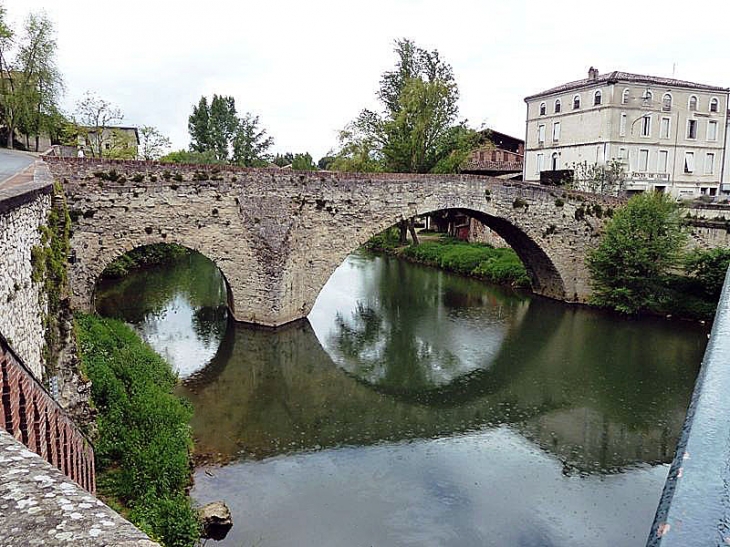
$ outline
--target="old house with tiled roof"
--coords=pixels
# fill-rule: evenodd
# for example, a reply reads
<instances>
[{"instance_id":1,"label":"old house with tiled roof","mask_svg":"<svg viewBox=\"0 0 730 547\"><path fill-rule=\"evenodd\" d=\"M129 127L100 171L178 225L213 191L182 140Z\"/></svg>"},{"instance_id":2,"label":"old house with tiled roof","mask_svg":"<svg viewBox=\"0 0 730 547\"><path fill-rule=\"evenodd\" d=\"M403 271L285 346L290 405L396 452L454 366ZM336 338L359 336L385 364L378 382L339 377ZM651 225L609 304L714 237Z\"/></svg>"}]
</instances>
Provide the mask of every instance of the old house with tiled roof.
<instances>
[{"instance_id":1,"label":"old house with tiled roof","mask_svg":"<svg viewBox=\"0 0 730 547\"><path fill-rule=\"evenodd\" d=\"M690 197L730 192L728 148L729 128L727 115L730 89L680 80L614 71L603 75L591 67L587 78L563 84L525 98L527 107L524 181L538 182L570 177L576 163L603 164L614 159L622 162L626 175L626 188L629 193L649 190L666 191L678 197Z\"/></svg>"}]
</instances>

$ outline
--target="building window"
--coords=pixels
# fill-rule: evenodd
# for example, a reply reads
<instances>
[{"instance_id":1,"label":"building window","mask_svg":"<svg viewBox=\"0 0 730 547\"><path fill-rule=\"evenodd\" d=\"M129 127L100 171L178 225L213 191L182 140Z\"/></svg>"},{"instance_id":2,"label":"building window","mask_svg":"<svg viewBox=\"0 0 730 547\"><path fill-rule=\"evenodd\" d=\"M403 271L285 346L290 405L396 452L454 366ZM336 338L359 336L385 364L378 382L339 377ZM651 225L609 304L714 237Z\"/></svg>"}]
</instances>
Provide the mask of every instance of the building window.
<instances>
[{"instance_id":1,"label":"building window","mask_svg":"<svg viewBox=\"0 0 730 547\"><path fill-rule=\"evenodd\" d=\"M554 141L558 141L560 137L560 122L555 122L553 123L552 136L552 140Z\"/></svg>"},{"instance_id":2,"label":"building window","mask_svg":"<svg viewBox=\"0 0 730 547\"><path fill-rule=\"evenodd\" d=\"M670 135L671 119L668 117L663 117L661 120L660 134L660 138L669 139Z\"/></svg>"},{"instance_id":3,"label":"building window","mask_svg":"<svg viewBox=\"0 0 730 547\"><path fill-rule=\"evenodd\" d=\"M601 105L602 99L602 94L600 90L599 90L594 93L594 106L596 106Z\"/></svg>"},{"instance_id":4,"label":"building window","mask_svg":"<svg viewBox=\"0 0 730 547\"><path fill-rule=\"evenodd\" d=\"M625 136L626 134L627 120L627 114L625 113L621 113L620 122L620 129L619 127L620 136Z\"/></svg>"},{"instance_id":5,"label":"building window","mask_svg":"<svg viewBox=\"0 0 730 547\"><path fill-rule=\"evenodd\" d=\"M671 111L672 103L672 98L671 94L667 93L665 93L663 97L662 104L662 111Z\"/></svg>"},{"instance_id":6,"label":"building window","mask_svg":"<svg viewBox=\"0 0 730 547\"><path fill-rule=\"evenodd\" d=\"M649 149L640 149L638 159L638 171L643 172L648 172L648 167Z\"/></svg>"},{"instance_id":7,"label":"building window","mask_svg":"<svg viewBox=\"0 0 730 547\"><path fill-rule=\"evenodd\" d=\"M696 139L697 137L697 120L691 119L689 121L688 119L687 132L687 138L690 139Z\"/></svg>"},{"instance_id":8,"label":"building window","mask_svg":"<svg viewBox=\"0 0 730 547\"><path fill-rule=\"evenodd\" d=\"M545 142L545 125L541 123L538 127L538 144L541 144Z\"/></svg>"},{"instance_id":9,"label":"building window","mask_svg":"<svg viewBox=\"0 0 730 547\"><path fill-rule=\"evenodd\" d=\"M551 161L551 167L554 172L558 169L558 153L556 152L552 154Z\"/></svg>"},{"instance_id":10,"label":"building window","mask_svg":"<svg viewBox=\"0 0 730 547\"><path fill-rule=\"evenodd\" d=\"M544 154L541 153L536 155L536 173L539 174L543 170Z\"/></svg>"},{"instance_id":11,"label":"building window","mask_svg":"<svg viewBox=\"0 0 730 547\"><path fill-rule=\"evenodd\" d=\"M714 167L715 153L707 153L705 157L705 165L704 174L710 175L714 173Z\"/></svg>"},{"instance_id":12,"label":"building window","mask_svg":"<svg viewBox=\"0 0 730 547\"><path fill-rule=\"evenodd\" d=\"M667 173L668 155L668 151L664 150L659 150L658 154L657 173Z\"/></svg>"},{"instance_id":13,"label":"building window","mask_svg":"<svg viewBox=\"0 0 730 547\"><path fill-rule=\"evenodd\" d=\"M698 98L693 95L689 97L688 108L691 111L697 111L698 107Z\"/></svg>"},{"instance_id":14,"label":"building window","mask_svg":"<svg viewBox=\"0 0 730 547\"><path fill-rule=\"evenodd\" d=\"M694 152L685 152L684 169L684 173L694 173L695 169L694 158Z\"/></svg>"},{"instance_id":15,"label":"building window","mask_svg":"<svg viewBox=\"0 0 730 547\"><path fill-rule=\"evenodd\" d=\"M597 145L596 150L596 162L597 164L601 164L605 162L605 150L604 145Z\"/></svg>"},{"instance_id":16,"label":"building window","mask_svg":"<svg viewBox=\"0 0 730 547\"><path fill-rule=\"evenodd\" d=\"M642 97L643 105L646 106L650 105L653 99L653 93L649 90L647 89Z\"/></svg>"},{"instance_id":17,"label":"building window","mask_svg":"<svg viewBox=\"0 0 730 547\"><path fill-rule=\"evenodd\" d=\"M629 100L629 97L630 91L628 88L623 91L622 96L621 104L628 104Z\"/></svg>"},{"instance_id":18,"label":"building window","mask_svg":"<svg viewBox=\"0 0 730 547\"><path fill-rule=\"evenodd\" d=\"M627 149L625 148L619 148L618 155L618 160L622 163L626 164L627 156Z\"/></svg>"},{"instance_id":19,"label":"building window","mask_svg":"<svg viewBox=\"0 0 730 547\"><path fill-rule=\"evenodd\" d=\"M641 136L647 137L651 136L651 115L646 115L642 117L641 128Z\"/></svg>"},{"instance_id":20,"label":"building window","mask_svg":"<svg viewBox=\"0 0 730 547\"><path fill-rule=\"evenodd\" d=\"M573 110L576 110L580 108L581 100L580 95L575 95L573 99Z\"/></svg>"},{"instance_id":21,"label":"building window","mask_svg":"<svg viewBox=\"0 0 730 547\"><path fill-rule=\"evenodd\" d=\"M716 141L718 134L718 121L708 121L707 132L707 141Z\"/></svg>"},{"instance_id":22,"label":"building window","mask_svg":"<svg viewBox=\"0 0 730 547\"><path fill-rule=\"evenodd\" d=\"M545 104L544 102L540 104L539 109L539 114L540 116L544 116L546 113L546 102Z\"/></svg>"},{"instance_id":23,"label":"building window","mask_svg":"<svg viewBox=\"0 0 730 547\"><path fill-rule=\"evenodd\" d=\"M561 103L560 99L557 99L554 104L554 113L560 113L561 111Z\"/></svg>"},{"instance_id":24,"label":"building window","mask_svg":"<svg viewBox=\"0 0 730 547\"><path fill-rule=\"evenodd\" d=\"M719 107L719 103L718 99L713 97L710 102L709 104L709 108L710 112L718 112Z\"/></svg>"}]
</instances>

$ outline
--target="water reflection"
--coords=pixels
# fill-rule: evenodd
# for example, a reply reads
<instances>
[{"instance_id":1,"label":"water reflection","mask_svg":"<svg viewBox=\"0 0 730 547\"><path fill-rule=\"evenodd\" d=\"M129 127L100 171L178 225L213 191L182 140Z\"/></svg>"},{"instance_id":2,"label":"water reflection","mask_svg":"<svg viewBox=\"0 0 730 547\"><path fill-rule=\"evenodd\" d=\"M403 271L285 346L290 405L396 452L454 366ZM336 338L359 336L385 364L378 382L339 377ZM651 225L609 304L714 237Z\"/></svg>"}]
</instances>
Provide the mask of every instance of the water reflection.
<instances>
[{"instance_id":1,"label":"water reflection","mask_svg":"<svg viewBox=\"0 0 730 547\"><path fill-rule=\"evenodd\" d=\"M133 273L120 280L103 280L98 284L96 292L96 310L103 316L121 319L129 323L157 352L168 360L181 377L185 377L206 366L216 352L222 339L227 320L226 291L222 275L211 261L198 253L193 252L170 264Z\"/></svg>"},{"instance_id":2,"label":"water reflection","mask_svg":"<svg viewBox=\"0 0 730 547\"><path fill-rule=\"evenodd\" d=\"M216 317L214 282L175 269L179 292L163 277L129 281L104 293L110 311L138 324L155 345L164 332L159 317L181 314L180 299L198 303L184 339L210 353L207 366L189 375L178 389L196 408L192 423L198 454L225 466L200 468L193 494L201 503L225 497L239 522L223 545L251 544L272 545L334 545L359 544L402 545L640 545L645 540L667 470L654 464L670 462L706 340L702 326L658 320L630 321L589 310L507 292L470 280L386 258L355 254L337 270L321 294L308 320L275 331L248 327Z\"/></svg>"}]
</instances>

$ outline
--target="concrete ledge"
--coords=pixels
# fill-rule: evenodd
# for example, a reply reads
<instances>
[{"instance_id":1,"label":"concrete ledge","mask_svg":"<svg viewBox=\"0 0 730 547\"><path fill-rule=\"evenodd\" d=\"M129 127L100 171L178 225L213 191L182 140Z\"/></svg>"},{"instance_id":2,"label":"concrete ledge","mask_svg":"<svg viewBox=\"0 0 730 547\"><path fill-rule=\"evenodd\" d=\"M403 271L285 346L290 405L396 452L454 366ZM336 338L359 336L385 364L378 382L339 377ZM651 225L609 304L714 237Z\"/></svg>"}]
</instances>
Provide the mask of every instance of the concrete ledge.
<instances>
[{"instance_id":1,"label":"concrete ledge","mask_svg":"<svg viewBox=\"0 0 730 547\"><path fill-rule=\"evenodd\" d=\"M712 331L678 444L647 544L648 547L705 547L730 545L730 277L726 274L725 284L720 298Z\"/></svg>"},{"instance_id":2,"label":"concrete ledge","mask_svg":"<svg viewBox=\"0 0 730 547\"><path fill-rule=\"evenodd\" d=\"M94 547L103 546L138 547L154 547L158 545L105 504L68 479L59 471L4 432L0 430L0 543L3 547L54 546Z\"/></svg>"},{"instance_id":3,"label":"concrete ledge","mask_svg":"<svg viewBox=\"0 0 730 547\"><path fill-rule=\"evenodd\" d=\"M31 180L18 184L11 185L0 189L0 214L3 214L35 200L37 196L53 194L53 179L48 165L38 159L33 166L34 170L33 175Z\"/></svg>"}]
</instances>

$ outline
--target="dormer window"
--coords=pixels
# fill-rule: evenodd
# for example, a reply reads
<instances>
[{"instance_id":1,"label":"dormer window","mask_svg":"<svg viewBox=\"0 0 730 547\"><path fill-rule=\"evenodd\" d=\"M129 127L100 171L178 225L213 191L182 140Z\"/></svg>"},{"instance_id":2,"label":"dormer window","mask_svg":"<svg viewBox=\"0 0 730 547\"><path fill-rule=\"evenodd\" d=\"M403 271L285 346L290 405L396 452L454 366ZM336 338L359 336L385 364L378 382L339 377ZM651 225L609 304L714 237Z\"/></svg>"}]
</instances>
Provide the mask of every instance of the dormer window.
<instances>
[{"instance_id":1,"label":"dormer window","mask_svg":"<svg viewBox=\"0 0 730 547\"><path fill-rule=\"evenodd\" d=\"M672 103L672 98L671 94L667 93L665 93L662 100L662 111L671 111Z\"/></svg>"},{"instance_id":2,"label":"dormer window","mask_svg":"<svg viewBox=\"0 0 730 547\"><path fill-rule=\"evenodd\" d=\"M540 104L539 109L539 114L540 116L544 116L546 113L546 102L545 104L544 102Z\"/></svg>"},{"instance_id":3,"label":"dormer window","mask_svg":"<svg viewBox=\"0 0 730 547\"><path fill-rule=\"evenodd\" d=\"M594 94L594 106L596 106L601 105L602 101L602 94L600 90L597 90Z\"/></svg>"},{"instance_id":4,"label":"dormer window","mask_svg":"<svg viewBox=\"0 0 730 547\"><path fill-rule=\"evenodd\" d=\"M688 108L691 111L697 111L698 107L698 98L693 95L689 97Z\"/></svg>"},{"instance_id":5,"label":"dormer window","mask_svg":"<svg viewBox=\"0 0 730 547\"><path fill-rule=\"evenodd\" d=\"M580 109L581 101L580 95L575 95L573 99L573 110L575 110Z\"/></svg>"},{"instance_id":6,"label":"dormer window","mask_svg":"<svg viewBox=\"0 0 730 547\"><path fill-rule=\"evenodd\" d=\"M561 103L560 99L557 99L554 104L554 113L560 113L561 111Z\"/></svg>"},{"instance_id":7,"label":"dormer window","mask_svg":"<svg viewBox=\"0 0 730 547\"><path fill-rule=\"evenodd\" d=\"M719 103L718 99L713 97L710 102L709 104L709 108L710 112L718 112L719 107Z\"/></svg>"}]
</instances>

